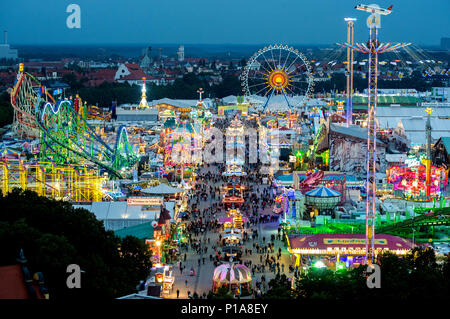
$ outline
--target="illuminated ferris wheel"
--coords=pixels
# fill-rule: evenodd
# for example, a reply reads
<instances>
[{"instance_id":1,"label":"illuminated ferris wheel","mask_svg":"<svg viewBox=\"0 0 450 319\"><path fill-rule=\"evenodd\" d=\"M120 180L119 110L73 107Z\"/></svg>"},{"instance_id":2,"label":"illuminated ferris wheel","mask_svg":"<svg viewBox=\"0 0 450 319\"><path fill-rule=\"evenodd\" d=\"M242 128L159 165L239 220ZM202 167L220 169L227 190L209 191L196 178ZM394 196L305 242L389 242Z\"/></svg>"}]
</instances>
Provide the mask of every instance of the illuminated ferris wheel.
<instances>
[{"instance_id":1,"label":"illuminated ferris wheel","mask_svg":"<svg viewBox=\"0 0 450 319\"><path fill-rule=\"evenodd\" d=\"M292 105L289 101L288 97L296 97L297 104L304 105L307 98L311 95L314 85L314 81L311 70L311 65L307 59L302 53L295 49L286 45L270 45L261 49L254 53L247 63L241 76L241 85L246 96L257 95L267 97L263 109L265 110L271 98L275 95L282 95L288 106L292 109Z\"/></svg>"}]
</instances>

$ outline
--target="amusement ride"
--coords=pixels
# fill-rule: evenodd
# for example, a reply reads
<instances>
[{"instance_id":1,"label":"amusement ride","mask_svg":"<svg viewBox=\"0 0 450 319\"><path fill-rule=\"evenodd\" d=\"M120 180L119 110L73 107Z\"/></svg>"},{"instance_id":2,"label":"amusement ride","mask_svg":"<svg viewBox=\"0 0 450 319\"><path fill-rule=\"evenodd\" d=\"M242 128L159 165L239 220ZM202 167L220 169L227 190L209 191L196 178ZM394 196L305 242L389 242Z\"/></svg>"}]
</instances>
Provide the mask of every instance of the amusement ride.
<instances>
[{"instance_id":1,"label":"amusement ride","mask_svg":"<svg viewBox=\"0 0 450 319\"><path fill-rule=\"evenodd\" d=\"M261 95L267 98L263 106L263 112L265 111L272 97L278 95L283 96L286 103L290 110L305 104L308 97L312 93L314 85L314 80L311 70L311 66L305 55L298 50L286 45L279 45L275 44L261 49L256 52L251 56L246 65L241 76L241 83L245 96ZM300 105L292 105L288 98L292 96L300 97Z\"/></svg>"},{"instance_id":2,"label":"amusement ride","mask_svg":"<svg viewBox=\"0 0 450 319\"><path fill-rule=\"evenodd\" d=\"M368 122L367 126L368 130L367 149L367 172L366 187L367 191L366 208L366 263L373 263L375 255L375 217L376 183L375 179L377 158L376 155L376 134L377 130L376 123L377 95L378 61L378 54L396 50L409 45L409 43L400 43L396 44L386 43L380 43L378 39L378 30L381 26L380 15L387 15L391 13L391 9L382 9L377 5L371 5L369 9L368 6L361 5L354 7L358 10L369 12L371 13L367 20L367 25L369 29L369 39L367 44L363 43L343 43L342 45L351 49L368 54L369 58L369 75L368 82L369 86L368 93Z\"/></svg>"},{"instance_id":3,"label":"amusement ride","mask_svg":"<svg viewBox=\"0 0 450 319\"><path fill-rule=\"evenodd\" d=\"M107 143L101 136L101 130L92 126L87 121L91 119L108 119L111 115L100 111L96 108L89 108L78 95L74 98L56 98L49 94L46 88L32 75L25 71L21 62L15 84L11 92L11 104L14 110L13 129L19 136L28 140L37 139L39 147L32 158L25 159L20 156L2 156L0 161L1 175L1 187L3 192L7 193L15 187L34 190L40 195L61 199L76 201L101 201L104 195L101 189L107 178L107 173L111 179L129 177L139 158L128 140L127 129L123 126L119 127L114 143Z\"/></svg>"}]
</instances>

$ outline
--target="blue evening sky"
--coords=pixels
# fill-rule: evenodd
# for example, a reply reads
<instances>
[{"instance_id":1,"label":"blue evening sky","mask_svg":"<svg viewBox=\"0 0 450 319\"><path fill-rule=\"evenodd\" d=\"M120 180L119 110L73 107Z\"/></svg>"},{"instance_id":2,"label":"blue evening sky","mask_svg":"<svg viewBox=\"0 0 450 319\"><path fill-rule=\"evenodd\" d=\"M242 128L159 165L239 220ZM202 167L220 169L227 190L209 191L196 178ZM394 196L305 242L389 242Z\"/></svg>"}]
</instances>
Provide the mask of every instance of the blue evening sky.
<instances>
[{"instance_id":1,"label":"blue evening sky","mask_svg":"<svg viewBox=\"0 0 450 319\"><path fill-rule=\"evenodd\" d=\"M13 44L112 44L151 43L184 44L261 44L270 43L303 44L327 44L346 41L346 28L344 17L356 17L355 35L356 41L365 41L367 37L366 19L369 14L353 9L359 3L370 4L375 2L360 0L281 0L275 1L257 0L104 0L1 0L0 5L0 30L9 30L9 42ZM378 0L376 3L385 8L393 4L393 14L382 17L381 41L391 41L412 42L419 45L439 45L440 37L450 37L450 0ZM67 15L66 8L71 2L81 6L81 29L67 29L66 24Z\"/></svg>"}]
</instances>

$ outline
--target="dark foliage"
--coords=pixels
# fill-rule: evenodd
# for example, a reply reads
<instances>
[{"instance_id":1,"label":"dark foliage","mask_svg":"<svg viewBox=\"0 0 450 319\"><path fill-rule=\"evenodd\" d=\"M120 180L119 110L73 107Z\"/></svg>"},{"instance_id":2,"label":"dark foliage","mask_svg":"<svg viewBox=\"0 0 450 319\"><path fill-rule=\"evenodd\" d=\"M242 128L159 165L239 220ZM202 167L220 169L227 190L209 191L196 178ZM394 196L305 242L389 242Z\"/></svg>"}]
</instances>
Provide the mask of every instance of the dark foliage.
<instances>
[{"instance_id":1,"label":"dark foliage","mask_svg":"<svg viewBox=\"0 0 450 319\"><path fill-rule=\"evenodd\" d=\"M450 296L450 280L449 273L450 263L448 257L444 263L440 265L436 263L436 258L433 249L424 249L416 248L404 258L388 253L380 256L377 263L379 264L381 273L381 288L368 289L366 282L365 267L361 266L355 269L334 271L327 269L311 268L307 274L296 279L296 286L292 294L297 298L302 299L349 300L422 300L448 300Z\"/></svg>"},{"instance_id":2,"label":"dark foliage","mask_svg":"<svg viewBox=\"0 0 450 319\"><path fill-rule=\"evenodd\" d=\"M86 210L73 208L71 204L40 197L36 193L29 191L21 191L16 189L6 196L0 196L0 205L2 209L0 216L0 265L6 265L15 264L19 251L23 248L30 269L34 272L41 271L44 275L52 299L85 298L112 298L135 292L140 280L145 279L149 272L151 255L143 242L134 237L129 236L123 239L116 237L112 231L105 231L103 222L97 220L94 215ZM82 270L81 289L68 289L66 285L67 274L66 269L69 264L78 264Z\"/></svg>"}]
</instances>

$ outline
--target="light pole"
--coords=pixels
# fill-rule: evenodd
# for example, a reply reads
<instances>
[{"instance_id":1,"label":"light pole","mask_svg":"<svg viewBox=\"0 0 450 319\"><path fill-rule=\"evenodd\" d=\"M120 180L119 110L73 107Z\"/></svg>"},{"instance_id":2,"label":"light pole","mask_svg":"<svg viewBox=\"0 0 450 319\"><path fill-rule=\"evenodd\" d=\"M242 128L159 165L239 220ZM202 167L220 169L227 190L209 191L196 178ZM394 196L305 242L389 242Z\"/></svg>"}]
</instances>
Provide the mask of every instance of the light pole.
<instances>
[{"instance_id":1,"label":"light pole","mask_svg":"<svg viewBox=\"0 0 450 319\"><path fill-rule=\"evenodd\" d=\"M413 239L413 248L415 248L415 240L414 233L415 235L415 230L416 229L412 228L413 234L412 241Z\"/></svg>"}]
</instances>

